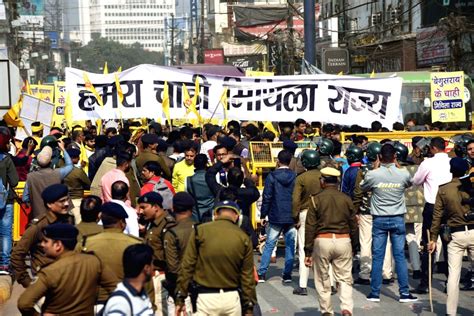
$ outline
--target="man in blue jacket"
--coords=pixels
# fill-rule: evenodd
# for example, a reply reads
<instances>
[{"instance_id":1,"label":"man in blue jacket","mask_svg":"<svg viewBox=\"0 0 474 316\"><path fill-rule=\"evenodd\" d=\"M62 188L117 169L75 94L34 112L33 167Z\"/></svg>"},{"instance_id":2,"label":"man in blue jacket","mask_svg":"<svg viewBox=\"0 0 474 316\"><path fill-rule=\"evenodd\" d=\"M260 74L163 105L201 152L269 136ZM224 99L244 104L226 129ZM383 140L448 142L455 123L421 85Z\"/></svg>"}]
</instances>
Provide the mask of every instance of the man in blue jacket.
<instances>
[{"instance_id":1,"label":"man in blue jacket","mask_svg":"<svg viewBox=\"0 0 474 316\"><path fill-rule=\"evenodd\" d=\"M265 182L261 211L261 219L263 220L268 216L267 238L258 271L259 283L265 282L265 275L269 266L272 252L278 240L279 235L283 232L285 239L285 263L282 277L284 283L290 283L294 259L296 230L294 226L294 221L292 217L292 195L295 184L296 174L288 168L292 158L292 154L289 151L283 150L278 153L277 169L268 175Z\"/></svg>"}]
</instances>

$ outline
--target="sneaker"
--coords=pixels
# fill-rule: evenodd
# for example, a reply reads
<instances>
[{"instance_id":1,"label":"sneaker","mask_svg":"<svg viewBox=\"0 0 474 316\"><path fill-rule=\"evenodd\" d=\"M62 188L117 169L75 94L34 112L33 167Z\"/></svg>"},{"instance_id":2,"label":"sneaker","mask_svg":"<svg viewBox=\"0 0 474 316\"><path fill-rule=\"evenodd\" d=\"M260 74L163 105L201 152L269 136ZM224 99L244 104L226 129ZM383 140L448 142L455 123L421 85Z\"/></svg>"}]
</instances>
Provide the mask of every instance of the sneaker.
<instances>
[{"instance_id":1,"label":"sneaker","mask_svg":"<svg viewBox=\"0 0 474 316\"><path fill-rule=\"evenodd\" d=\"M297 295L306 296L308 295L307 290L307 288L303 288L299 287L295 289L294 288L293 294Z\"/></svg>"},{"instance_id":2,"label":"sneaker","mask_svg":"<svg viewBox=\"0 0 474 316\"><path fill-rule=\"evenodd\" d=\"M263 273L263 275L258 275L258 283L265 283L266 281L266 277Z\"/></svg>"},{"instance_id":3,"label":"sneaker","mask_svg":"<svg viewBox=\"0 0 474 316\"><path fill-rule=\"evenodd\" d=\"M361 278L360 277L354 281L355 284L364 285L370 285L370 280Z\"/></svg>"},{"instance_id":4,"label":"sneaker","mask_svg":"<svg viewBox=\"0 0 474 316\"><path fill-rule=\"evenodd\" d=\"M418 298L410 294L401 294L399 300L400 303L406 303L418 301Z\"/></svg>"},{"instance_id":5,"label":"sneaker","mask_svg":"<svg viewBox=\"0 0 474 316\"><path fill-rule=\"evenodd\" d=\"M412 277L414 278L412 279L421 279L421 271L419 270L414 270L413 273Z\"/></svg>"},{"instance_id":6,"label":"sneaker","mask_svg":"<svg viewBox=\"0 0 474 316\"><path fill-rule=\"evenodd\" d=\"M380 302L380 297L378 296L372 295L374 294L370 294L366 297L367 301L376 302Z\"/></svg>"},{"instance_id":7,"label":"sneaker","mask_svg":"<svg viewBox=\"0 0 474 316\"><path fill-rule=\"evenodd\" d=\"M291 275L283 274L282 278L282 282L285 283L290 283L292 282L292 278Z\"/></svg>"}]
</instances>

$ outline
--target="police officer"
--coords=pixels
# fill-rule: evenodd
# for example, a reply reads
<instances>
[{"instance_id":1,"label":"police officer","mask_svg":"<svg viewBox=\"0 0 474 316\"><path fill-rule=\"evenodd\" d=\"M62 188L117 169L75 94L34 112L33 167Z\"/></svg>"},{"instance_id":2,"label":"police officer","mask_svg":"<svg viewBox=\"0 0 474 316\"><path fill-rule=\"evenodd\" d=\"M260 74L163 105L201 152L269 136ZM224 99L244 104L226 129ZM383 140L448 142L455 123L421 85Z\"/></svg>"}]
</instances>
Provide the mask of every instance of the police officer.
<instances>
[{"instance_id":1,"label":"police officer","mask_svg":"<svg viewBox=\"0 0 474 316\"><path fill-rule=\"evenodd\" d=\"M354 189L353 203L358 212L359 234L360 256L360 266L359 277L353 282L362 285L370 285L370 278L372 259L372 216L370 213L370 192L363 192L360 186L361 181L364 179L367 172L373 169L374 164L378 159L381 149L381 144L377 142L372 142L367 147L366 155L367 159L367 163L363 164L358 171ZM387 248L385 254L383 270L383 283L391 283L392 279L392 275L391 264L392 260L390 243L387 241Z\"/></svg>"},{"instance_id":2,"label":"police officer","mask_svg":"<svg viewBox=\"0 0 474 316\"><path fill-rule=\"evenodd\" d=\"M299 263L299 287L293 290L293 294L300 295L307 295L307 284L309 276L309 268L305 266L304 262L305 228L305 224L307 212L310 202L310 197L320 192L321 188L320 184L321 174L317 168L320 163L320 158L318 152L314 150L305 150L301 156L301 160L302 164L307 171L301 174L296 178L295 185L292 197L292 204L293 218L298 229L297 236Z\"/></svg>"},{"instance_id":3,"label":"police officer","mask_svg":"<svg viewBox=\"0 0 474 316\"><path fill-rule=\"evenodd\" d=\"M343 193L338 191L338 178L341 172L335 168L328 167L321 169L321 184L323 191L319 194L312 196L305 224L305 264L309 267L313 265L316 287L320 308L322 315L333 315L334 311L331 302L331 285L328 267L332 266L341 288L340 295L342 315L352 315L353 306L352 289L352 269L353 245L357 245L358 239L357 234L356 211L351 199Z\"/></svg>"},{"instance_id":4,"label":"police officer","mask_svg":"<svg viewBox=\"0 0 474 316\"><path fill-rule=\"evenodd\" d=\"M104 232L88 237L85 241L83 251L91 251L101 259L102 263L112 271L121 282L123 279L123 268L122 259L124 251L128 246L142 242L141 239L122 233L126 226L125 219L129 217L122 206L116 203L110 202L102 204L100 217L104 228ZM108 296L104 288L101 287L98 296L96 311L100 311Z\"/></svg>"},{"instance_id":5,"label":"police officer","mask_svg":"<svg viewBox=\"0 0 474 316\"><path fill-rule=\"evenodd\" d=\"M320 164L318 168L321 170L322 169L329 166L333 167L337 167L337 165L333 158L332 159L332 154L334 150L334 144L331 139L327 138L322 138L320 142L318 147L318 151L320 155Z\"/></svg>"},{"instance_id":6,"label":"police officer","mask_svg":"<svg viewBox=\"0 0 474 316\"><path fill-rule=\"evenodd\" d=\"M176 225L176 222L173 216L163 209L163 197L158 193L154 192L150 192L139 197L138 201L140 214L149 222L146 232L145 243L151 246L154 252L153 257L153 264L156 270L155 270L153 278L153 286L154 292L149 288L150 297L156 308L159 315L167 308L166 299L166 291L162 284L165 280L166 262L163 241L163 236L167 229Z\"/></svg>"},{"instance_id":7,"label":"police officer","mask_svg":"<svg viewBox=\"0 0 474 316\"><path fill-rule=\"evenodd\" d=\"M33 219L32 224L24 233L20 240L16 244L13 249L11 257L11 264L14 271L17 282L25 287L29 286L32 280L27 270L26 257L30 254L32 272L35 273L39 267L43 266L52 262L51 258L47 257L40 246L43 236L42 232L43 228L50 224L58 222L69 223L73 223L73 217L69 215L68 210L69 206L68 187L62 184L54 184L44 189L41 196L48 211L43 215L38 218Z\"/></svg>"},{"instance_id":8,"label":"police officer","mask_svg":"<svg viewBox=\"0 0 474 316\"><path fill-rule=\"evenodd\" d=\"M169 228L164 234L164 248L167 267L165 277L166 275L166 287L169 293L168 302L168 314L173 315L172 311L174 308L174 301L176 289L176 284L181 262L192 230L195 223L192 218L192 212L195 202L192 196L186 192L178 192L173 198L173 214L177 222L176 226Z\"/></svg>"},{"instance_id":9,"label":"police officer","mask_svg":"<svg viewBox=\"0 0 474 316\"><path fill-rule=\"evenodd\" d=\"M73 225L60 223L55 223L42 229L43 238L41 245L46 255L54 261L40 270L35 281L31 282L27 289L23 292L18 301L18 307L23 315L36 315L34 307L39 298L46 297L41 309L41 314L70 315L92 315L96 297L97 290L99 283L109 295L114 289L118 281L112 272L103 266L98 258L94 255L74 252L77 241L78 230Z\"/></svg>"},{"instance_id":10,"label":"police officer","mask_svg":"<svg viewBox=\"0 0 474 316\"><path fill-rule=\"evenodd\" d=\"M474 260L474 213L466 201L470 199L469 194L460 190L461 186L461 182L459 178L465 175L469 167L467 161L458 157L450 159L450 168L453 178L449 183L439 186L433 215L433 219L430 234L429 250L432 254L436 248L437 239L441 229L441 221L444 215L447 217L447 224L450 230L450 237L451 241L448 244L448 259L449 273L447 285L447 291L448 295L447 299L446 310L446 315L456 315L458 302L460 273L461 273L463 255L466 250L468 251L472 260Z\"/></svg>"},{"instance_id":11,"label":"police officer","mask_svg":"<svg viewBox=\"0 0 474 316\"><path fill-rule=\"evenodd\" d=\"M216 315L220 314L240 316L244 313L251 315L254 307L257 302L255 287L256 283L253 274L254 268L252 243L249 237L236 225L239 220L240 210L237 204L232 201L223 201L216 204L214 211L214 217L215 221L199 225L192 232L183 258L178 280L176 302L177 315L181 315L184 310L184 300L188 295L189 284L194 280L198 289L197 308L198 314L209 315ZM241 301L239 297L239 287L242 295Z\"/></svg>"}]
</instances>

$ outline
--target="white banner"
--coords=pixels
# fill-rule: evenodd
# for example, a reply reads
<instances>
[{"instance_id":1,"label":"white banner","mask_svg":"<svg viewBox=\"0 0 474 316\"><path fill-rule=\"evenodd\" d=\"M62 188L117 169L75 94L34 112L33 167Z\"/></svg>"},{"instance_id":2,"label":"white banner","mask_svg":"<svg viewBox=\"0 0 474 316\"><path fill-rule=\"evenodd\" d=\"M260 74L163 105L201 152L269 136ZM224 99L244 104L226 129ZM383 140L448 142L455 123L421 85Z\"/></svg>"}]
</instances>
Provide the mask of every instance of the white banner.
<instances>
[{"instance_id":1,"label":"white banner","mask_svg":"<svg viewBox=\"0 0 474 316\"><path fill-rule=\"evenodd\" d=\"M399 118L399 106L402 78L381 78L373 79L344 76L320 75L259 77L229 77L195 73L174 68L149 65L140 65L117 74L124 97L123 104L119 105L119 101L114 74L105 75L101 74L85 73L102 99L104 106L99 105L96 98L84 80L84 71L66 67L66 84L73 110L73 120L133 118L152 118L163 117L162 108L163 95L165 80L168 84L171 118L186 118L184 84L192 98L195 92L195 80L199 80L199 97L197 109L203 118L224 118L224 110L221 100L223 93L227 87L227 118L239 120L278 121L294 121L299 118L312 121L369 127L373 121L380 121L384 127L391 129L393 123ZM195 118L192 113L187 117Z\"/></svg>"},{"instance_id":2,"label":"white banner","mask_svg":"<svg viewBox=\"0 0 474 316\"><path fill-rule=\"evenodd\" d=\"M22 140L27 137L31 135L31 123L38 121L42 123L44 127L43 131L43 135L48 135L50 131L53 111L54 109L54 104L41 100L40 99L30 95L24 94L23 97L23 102L21 110L19 116L24 124L24 128L18 128L16 133L15 138Z\"/></svg>"}]
</instances>

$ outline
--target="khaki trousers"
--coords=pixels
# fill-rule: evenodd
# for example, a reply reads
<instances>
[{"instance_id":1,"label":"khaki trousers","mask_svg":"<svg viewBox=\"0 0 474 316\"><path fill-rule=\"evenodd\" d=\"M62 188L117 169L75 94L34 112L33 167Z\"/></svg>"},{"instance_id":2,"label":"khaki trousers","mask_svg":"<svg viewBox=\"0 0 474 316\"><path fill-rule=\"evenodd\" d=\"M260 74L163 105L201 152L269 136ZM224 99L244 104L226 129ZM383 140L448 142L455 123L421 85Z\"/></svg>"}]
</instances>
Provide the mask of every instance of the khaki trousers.
<instances>
[{"instance_id":1,"label":"khaki trousers","mask_svg":"<svg viewBox=\"0 0 474 316\"><path fill-rule=\"evenodd\" d=\"M80 223L81 221L80 206L82 199L72 199L73 209L71 210L73 217L74 215L74 220L76 225Z\"/></svg>"},{"instance_id":2,"label":"khaki trousers","mask_svg":"<svg viewBox=\"0 0 474 316\"><path fill-rule=\"evenodd\" d=\"M313 257L313 266L315 278L315 283L321 314L326 313L334 314L331 298L331 284L329 267L332 265L334 275L336 280L340 285L340 291L341 311L346 310L352 313L353 308L352 285L353 281L352 276L352 250L350 238L342 238L338 239L334 238L316 238L314 242Z\"/></svg>"},{"instance_id":3,"label":"khaki trousers","mask_svg":"<svg viewBox=\"0 0 474 316\"><path fill-rule=\"evenodd\" d=\"M359 278L369 280L371 271L372 261L372 224L373 222L372 215L368 214L366 215L360 214L359 231L360 255L360 267ZM391 243L388 237L384 260L382 275L384 279L392 279L392 256Z\"/></svg>"},{"instance_id":4,"label":"khaki trousers","mask_svg":"<svg viewBox=\"0 0 474 316\"><path fill-rule=\"evenodd\" d=\"M158 272L155 273L157 274L152 277L152 278L154 289L154 303L156 307L155 315L159 316L164 315L168 315L167 308L168 305L167 300L167 292L165 288L163 287L163 283L165 280L165 274L158 274Z\"/></svg>"},{"instance_id":5,"label":"khaki trousers","mask_svg":"<svg viewBox=\"0 0 474 316\"><path fill-rule=\"evenodd\" d=\"M221 291L220 293L213 293L199 294L197 301L197 313L194 315L201 316L209 316L213 315L230 316L242 316L242 311L241 304L239 295L237 291L225 292Z\"/></svg>"},{"instance_id":6,"label":"khaki trousers","mask_svg":"<svg viewBox=\"0 0 474 316\"><path fill-rule=\"evenodd\" d=\"M420 252L420 248L422 229L422 223L406 223L406 240L408 247L411 266L413 271L421 270Z\"/></svg>"},{"instance_id":7,"label":"khaki trousers","mask_svg":"<svg viewBox=\"0 0 474 316\"><path fill-rule=\"evenodd\" d=\"M448 256L448 264L449 274L447 284L447 298L446 313L450 315L456 315L459 295L459 286L463 255L466 249L468 252L471 260L474 260L474 229L472 230L464 231L452 233L452 239L447 248Z\"/></svg>"},{"instance_id":8,"label":"khaki trousers","mask_svg":"<svg viewBox=\"0 0 474 316\"><path fill-rule=\"evenodd\" d=\"M300 212L299 217L300 226L297 232L297 242L299 262L299 286L302 288L306 288L307 286L309 275L309 271L310 269L306 266L304 262L305 256L304 245L305 247L305 222L307 213L307 209Z\"/></svg>"}]
</instances>

